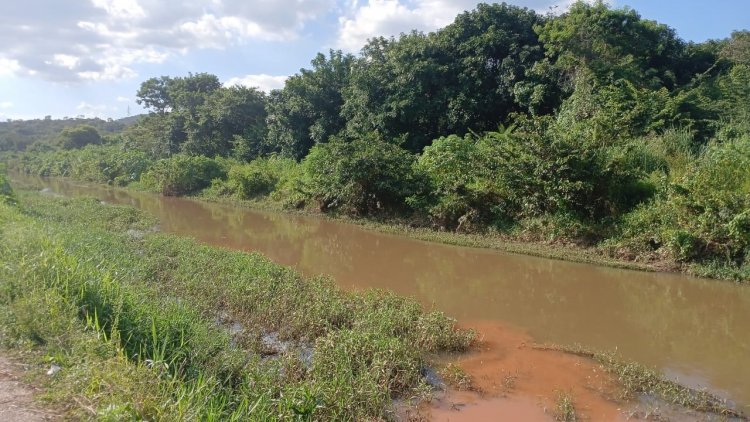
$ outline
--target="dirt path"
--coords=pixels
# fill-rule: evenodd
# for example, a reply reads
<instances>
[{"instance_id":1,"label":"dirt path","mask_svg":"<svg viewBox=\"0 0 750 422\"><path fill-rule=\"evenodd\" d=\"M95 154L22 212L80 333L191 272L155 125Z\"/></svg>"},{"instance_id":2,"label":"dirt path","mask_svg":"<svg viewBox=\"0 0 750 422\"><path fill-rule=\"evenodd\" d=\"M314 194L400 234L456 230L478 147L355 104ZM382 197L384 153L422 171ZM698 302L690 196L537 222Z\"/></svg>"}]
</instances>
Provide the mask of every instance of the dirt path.
<instances>
[{"instance_id":1,"label":"dirt path","mask_svg":"<svg viewBox=\"0 0 750 422\"><path fill-rule=\"evenodd\" d=\"M42 409L33 399L34 395L38 393L38 390L22 381L23 374L26 370L25 365L16 362L6 356L0 354L0 421L17 422L25 422L52 421L61 419L59 416L47 410Z\"/></svg>"}]
</instances>

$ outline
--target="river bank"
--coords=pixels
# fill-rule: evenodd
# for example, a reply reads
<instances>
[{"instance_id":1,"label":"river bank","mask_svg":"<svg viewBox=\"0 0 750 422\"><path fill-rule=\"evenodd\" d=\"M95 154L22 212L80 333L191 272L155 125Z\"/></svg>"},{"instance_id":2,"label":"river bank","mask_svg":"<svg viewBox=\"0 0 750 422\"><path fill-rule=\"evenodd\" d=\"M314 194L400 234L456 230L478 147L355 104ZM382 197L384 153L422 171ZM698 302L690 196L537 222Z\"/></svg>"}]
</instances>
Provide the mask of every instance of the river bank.
<instances>
[{"instance_id":1,"label":"river bank","mask_svg":"<svg viewBox=\"0 0 750 422\"><path fill-rule=\"evenodd\" d=\"M623 313L624 320L614 320L609 317L623 314L618 303L631 293L619 289L614 302L602 295L610 277L621 270L597 270L587 287L576 281L585 266L561 263L555 264L554 277L537 286L534 280L548 264L536 258L524 258L525 266L518 268L520 257L500 255L496 252L424 244L426 255L420 251L421 243L381 235L358 233L359 228L319 219L291 218L268 214L259 215L234 207L216 206L181 198L168 198L111 189L69 184L49 186L65 195L94 195L106 202L132 204L162 218L162 230L190 235L203 242L231 248L259 250L286 265L294 265L304 273L312 275L324 272L334 275L338 285L346 287L351 281L356 290L376 286L419 298L422 303L446 311L464 321L482 318L482 312L466 312L470 309L501 312L492 318L507 321L552 322L543 315L554 315L559 324L549 328L558 333L558 338L553 338L536 328L531 330L536 339L564 344L584 343L607 351L618 344L628 360L634 358L631 350L646 350L663 360L671 361L671 368L686 357L674 354L674 347L682 342L687 347L678 349L705 355L704 342L711 338L722 351L722 362L728 363L728 378L713 378L710 384L724 388L729 379L740 380L741 367L731 366L732 347L742 346L732 339L729 343L716 338L717 330L707 327L681 328L679 337L666 336L662 339L673 351L659 349L659 344L645 338L646 343L632 342L639 337L632 328L620 327L626 321L635 322L634 318ZM710 305L710 291L729 284L675 279L687 297L695 297L698 302L684 305L691 313L700 312L700 304ZM488 274L498 274L497 269L509 276L508 290L475 291L486 275L465 273L469 268L486 269ZM411 283L420 284L435 278L443 279L438 290L428 290L441 295L426 299L418 291L403 289ZM663 296L652 289L650 294L632 299L645 302L639 313L644 322L652 317L647 314L664 307L647 302ZM655 277L650 283L667 276L658 274L622 272L624 285L632 286L631 294L644 287L635 275ZM571 304L569 294L554 290L570 287L578 295L594 290L598 299L580 298L580 305ZM548 299L540 302L533 291L540 288L559 297L561 307L549 308ZM606 342L603 348L596 337L619 333L628 334L628 344L623 339ZM435 268L431 275L415 273L414 262L422 262L426 268ZM592 311L571 321L570 306ZM672 310L675 323L686 321L679 311L681 305ZM488 302L467 302L481 297L502 299L492 305ZM559 337L559 333L575 334L591 333L594 337ZM460 268L445 267L446 263L459 264L453 257L454 250L462 263ZM696 366L704 369L715 367L718 361L706 362ZM635 359L652 364L653 358L647 354ZM593 315L599 315L600 324L589 327ZM490 285L503 286L507 283L490 278ZM710 289L692 294L688 288L699 287ZM454 273L456 277L456 289L446 276ZM660 337L669 333L667 326L658 330ZM701 388L710 385L700 380L695 386ZM521 297L508 296L514 291L523 292ZM399 263L403 259L413 263L406 267ZM714 321L707 317L701 319L705 325ZM667 322L667 314L660 311L660 318ZM525 282L519 283L515 275L525 277ZM735 311L733 321L743 320ZM601 302L602 313L592 300ZM369 252L357 245L369 245ZM718 300L729 305L728 297ZM517 305L525 305L532 314ZM381 260L379 254L389 251ZM691 332L700 335L693 340ZM673 285L661 280L665 287ZM364 261L354 255L361 253ZM742 363L739 354L735 362ZM709 312L716 316L716 308ZM730 391L743 391L732 387Z\"/></svg>"},{"instance_id":2,"label":"river bank","mask_svg":"<svg viewBox=\"0 0 750 422\"><path fill-rule=\"evenodd\" d=\"M593 248L586 248L570 244L545 242L523 241L498 233L466 233L447 231L442 231L420 226L424 222L417 222L393 216L389 219L357 218L343 214L325 213L309 208L300 209L285 207L279 203L268 199L254 200L239 200L229 197L199 195L188 196L193 199L235 206L239 206L261 211L282 213L328 219L357 225L366 229L384 233L408 237L419 240L466 247L491 249L510 253L618 268L645 271L681 272L692 275L690 271L672 263L646 263L610 258Z\"/></svg>"},{"instance_id":3,"label":"river bank","mask_svg":"<svg viewBox=\"0 0 750 422\"><path fill-rule=\"evenodd\" d=\"M663 255L653 254L643 257L615 247L588 246L580 243L555 240L545 241L532 236L515 236L485 228L467 232L440 230L428 227L425 221L392 215L383 218L357 217L341 213L322 212L316 209L308 207L294 208L267 197L249 200L240 200L232 197L218 196L210 190L186 197L199 200L228 205L244 207L255 210L313 217L333 220L357 225L366 229L384 233L408 237L419 240L466 247L490 249L515 254L639 271L676 273L699 277L749 284L750 279L738 279L736 274L713 264L681 263ZM136 185L135 190L144 190Z\"/></svg>"},{"instance_id":4,"label":"river bank","mask_svg":"<svg viewBox=\"0 0 750 422\"><path fill-rule=\"evenodd\" d=\"M33 360L47 358L61 369L44 384L53 404L66 403L72 418L89 418L88 409L94 409L98 418L191 419L195 418L284 419L307 415L317 420L388 419L393 397L418 397L426 390L420 374L430 354L467 350L474 336L472 331L454 328L454 321L438 311L423 309L418 303L383 291L350 293L339 290L326 277L305 278L258 255L202 246L186 238L150 232L156 220L132 208L107 206L90 199L59 199L21 193L18 208L3 205L0 224L4 241L1 296L4 347L37 351L26 356Z\"/></svg>"}]
</instances>

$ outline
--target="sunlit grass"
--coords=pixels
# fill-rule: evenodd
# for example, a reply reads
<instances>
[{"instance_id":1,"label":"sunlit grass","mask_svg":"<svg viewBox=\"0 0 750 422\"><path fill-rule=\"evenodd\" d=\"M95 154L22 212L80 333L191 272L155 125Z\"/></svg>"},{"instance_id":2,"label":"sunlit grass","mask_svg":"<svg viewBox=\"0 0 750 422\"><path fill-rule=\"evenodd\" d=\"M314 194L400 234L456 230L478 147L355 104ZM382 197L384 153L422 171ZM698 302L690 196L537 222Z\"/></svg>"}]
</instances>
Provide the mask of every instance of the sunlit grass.
<instances>
[{"instance_id":1,"label":"sunlit grass","mask_svg":"<svg viewBox=\"0 0 750 422\"><path fill-rule=\"evenodd\" d=\"M270 420L285 419L350 420L390 418L393 398L419 396L425 389L420 373L430 353L468 349L474 333L454 328L454 321L436 311L425 311L416 301L382 291L343 292L329 278L306 278L261 256L199 245L190 239L150 232L156 221L131 208L105 205L91 199L57 199L24 193L19 207L0 206L0 232L3 242L0 252L0 314L3 346L23 351L27 358L46 365L53 361L63 369L48 381L47 398L58 405L64 403L70 417L115 420L134 418L156 420ZM269 356L260 345L262 336L276 335L284 348Z\"/></svg>"}]
</instances>

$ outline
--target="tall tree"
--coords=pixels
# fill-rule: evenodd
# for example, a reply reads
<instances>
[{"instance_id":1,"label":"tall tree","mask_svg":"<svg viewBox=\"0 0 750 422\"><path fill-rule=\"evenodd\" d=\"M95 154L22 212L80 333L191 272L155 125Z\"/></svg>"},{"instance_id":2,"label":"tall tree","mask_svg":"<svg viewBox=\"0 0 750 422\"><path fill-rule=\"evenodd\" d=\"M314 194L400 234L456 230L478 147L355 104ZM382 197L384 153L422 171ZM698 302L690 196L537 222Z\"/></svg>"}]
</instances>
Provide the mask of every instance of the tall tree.
<instances>
[{"instance_id":1,"label":"tall tree","mask_svg":"<svg viewBox=\"0 0 750 422\"><path fill-rule=\"evenodd\" d=\"M591 72L599 83L608 83L622 78L643 87L656 88L664 86L670 89L685 81L678 81L675 72L681 63L681 58L685 48L684 42L678 38L674 30L665 25L653 21L645 20L635 11L628 8L612 9L601 0L593 4L580 1L572 5L567 13L538 27L540 39L544 42L548 55L554 59L558 67L569 76L568 80L572 82L581 71Z\"/></svg>"},{"instance_id":2,"label":"tall tree","mask_svg":"<svg viewBox=\"0 0 750 422\"><path fill-rule=\"evenodd\" d=\"M263 150L263 145L266 133L266 97L264 93L254 88L249 88L237 86L226 88L221 88L210 93L196 111L195 132L191 133L189 138L182 148L185 152L196 155L214 156L215 155L228 156L234 153L239 158L247 160L257 157Z\"/></svg>"},{"instance_id":3,"label":"tall tree","mask_svg":"<svg viewBox=\"0 0 750 422\"><path fill-rule=\"evenodd\" d=\"M312 69L301 69L299 73L289 78L282 90L272 94L269 104L269 144L288 156L301 160L314 144L327 142L330 136L337 134L345 127L345 120L340 113L343 104L342 91L348 83L354 56L338 51L331 50L327 57L320 52L312 62Z\"/></svg>"},{"instance_id":4,"label":"tall tree","mask_svg":"<svg viewBox=\"0 0 750 422\"><path fill-rule=\"evenodd\" d=\"M480 4L476 10L459 15L454 23L435 33L425 35L418 32L403 35L398 39L372 39L362 51L362 57L357 61L346 96L344 113L349 120L348 129L351 134L373 131L381 133L384 138L399 142L412 151L420 151L434 139L453 133L460 134L494 128L512 112L522 110L551 110L555 101L554 90L536 86L547 83L553 88L555 80L539 77L530 85L521 87L537 61L544 57L544 51L533 28L544 20L533 11L505 4ZM531 95L536 88L537 96Z\"/></svg>"}]
</instances>

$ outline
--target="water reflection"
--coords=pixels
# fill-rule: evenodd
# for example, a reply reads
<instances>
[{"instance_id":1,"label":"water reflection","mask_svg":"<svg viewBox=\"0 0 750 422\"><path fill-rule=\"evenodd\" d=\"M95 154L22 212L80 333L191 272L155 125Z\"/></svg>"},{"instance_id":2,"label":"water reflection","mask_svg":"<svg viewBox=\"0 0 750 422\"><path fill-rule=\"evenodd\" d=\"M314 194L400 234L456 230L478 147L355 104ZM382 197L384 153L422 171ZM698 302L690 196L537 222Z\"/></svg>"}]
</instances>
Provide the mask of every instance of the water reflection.
<instances>
[{"instance_id":1,"label":"water reflection","mask_svg":"<svg viewBox=\"0 0 750 422\"><path fill-rule=\"evenodd\" d=\"M16 183L34 184L68 196L89 195L111 203L132 205L150 212L162 221L162 230L191 236L203 242L235 249L260 251L278 263L295 267L307 275L328 273L345 288L378 287L413 296L463 321L484 320L502 321L525 329L540 342L577 343L600 349L618 349L625 357L659 367L695 383L708 382L740 403L750 404L750 340L746 333L750 327L750 289L726 283L669 274L644 273L500 253L495 251L440 245L366 231L356 226L315 218L258 212L235 207L80 184L59 180L45 181L25 179Z\"/></svg>"}]
</instances>

